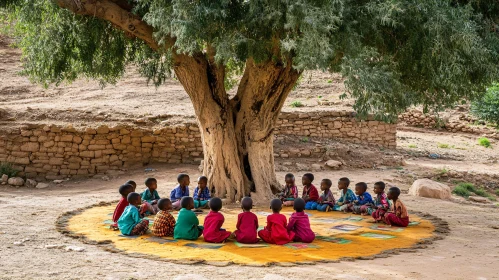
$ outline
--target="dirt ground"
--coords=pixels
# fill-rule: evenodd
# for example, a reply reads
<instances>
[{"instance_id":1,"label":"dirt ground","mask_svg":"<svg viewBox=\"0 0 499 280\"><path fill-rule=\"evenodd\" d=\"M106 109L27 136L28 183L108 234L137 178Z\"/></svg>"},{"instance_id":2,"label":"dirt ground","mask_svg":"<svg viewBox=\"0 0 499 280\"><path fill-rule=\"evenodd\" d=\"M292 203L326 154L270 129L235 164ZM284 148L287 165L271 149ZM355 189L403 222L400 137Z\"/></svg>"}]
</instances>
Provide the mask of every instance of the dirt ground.
<instances>
[{"instance_id":1,"label":"dirt ground","mask_svg":"<svg viewBox=\"0 0 499 280\"><path fill-rule=\"evenodd\" d=\"M43 190L11 187L0 185L0 279L202 279L390 279L499 279L497 268L499 261L499 218L495 201L486 206L414 197L403 194L402 198L410 210L427 212L448 221L451 231L446 238L414 253L403 253L384 259L286 267L253 268L240 266L214 267L203 265L189 266L129 257L105 251L95 246L85 244L60 234L55 227L56 220L61 213L94 204L101 201L113 201L119 199L117 187L130 178L140 182L152 175L158 179L160 195L167 196L175 184L176 174L187 171L194 179L200 175L197 166L180 166L158 165L155 172L146 174L143 169L124 170L124 174L106 181L97 176L92 179L77 181L72 180ZM19 51L8 47L9 41L0 35L0 126L17 126L27 123L71 124L75 127L103 123L131 123L140 118L148 119L152 125L185 121L194 121L193 110L188 97L178 82L173 79L158 88L147 86L146 81L132 68L118 84L102 88L94 81L79 80L69 85L51 86L47 89L29 82L27 78L17 74L21 69ZM424 129L400 127L397 134L398 149L390 150L336 143L312 139L330 147L355 150L349 163L356 162L343 170L314 172L318 180L325 178L336 179L347 175L353 182L364 181L369 184L381 180L397 185L406 193L413 180L430 173L451 171L495 175L499 173L499 143L492 141L492 148L484 148L477 144L478 135L442 132ZM283 110L296 111L349 109L353 100L339 100L344 89L339 76L318 72L306 72L299 85L290 95ZM83 252L68 252L62 249L46 249L44 246L61 244L83 247ZM279 167L285 166L288 170L277 173L280 179L286 172L293 172L299 176L307 170L297 171L278 160ZM383 166L389 157L403 157L404 161ZM293 160L305 164L318 163L321 159ZM305 106L296 109L290 105L297 100ZM368 160L359 155L359 151L370 152ZM281 145L295 145L295 142L276 143L277 148ZM356 169L363 161L369 163L362 169ZM429 154L437 154L439 159L429 159Z\"/></svg>"},{"instance_id":2,"label":"dirt ground","mask_svg":"<svg viewBox=\"0 0 499 280\"><path fill-rule=\"evenodd\" d=\"M222 268L203 265L180 265L157 261L133 258L105 251L93 245L86 245L60 234L55 228L55 221L60 213L104 201L112 201L118 199L117 187L127 179L134 179L139 182L152 175L159 180L159 195L167 195L175 184L175 176L180 172L188 172L194 178L200 174L195 166L155 166L157 171L147 174L140 170L131 171L128 175L105 181L98 179L83 181L72 181L43 190L0 186L0 210L3 214L0 224L0 264L0 279L154 279L158 278L175 279L359 279L498 279L497 266L499 259L499 222L496 209L460 204L454 202L405 196L401 197L409 209L427 212L449 221L451 232L446 238L414 253L402 253L385 259L287 267L254 268L234 265ZM352 170L315 173L317 178L336 178L347 175L354 181L364 180L369 183L379 180L392 181L397 175L395 169L383 170ZM45 245L73 245L84 248L85 252L67 252L61 249L46 249ZM22 246L13 244L24 240ZM399 185L405 190L409 186ZM279 177L284 177L284 173L279 173Z\"/></svg>"}]
</instances>

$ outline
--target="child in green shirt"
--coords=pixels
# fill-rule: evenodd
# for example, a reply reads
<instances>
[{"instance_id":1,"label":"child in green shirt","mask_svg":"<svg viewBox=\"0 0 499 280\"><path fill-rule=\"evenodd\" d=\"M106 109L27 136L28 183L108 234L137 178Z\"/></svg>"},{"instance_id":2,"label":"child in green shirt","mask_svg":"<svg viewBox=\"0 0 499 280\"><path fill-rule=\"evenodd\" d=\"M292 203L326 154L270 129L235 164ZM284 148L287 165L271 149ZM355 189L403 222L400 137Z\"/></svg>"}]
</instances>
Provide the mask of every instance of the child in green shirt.
<instances>
[{"instance_id":1,"label":"child in green shirt","mask_svg":"<svg viewBox=\"0 0 499 280\"><path fill-rule=\"evenodd\" d=\"M148 231L149 221L144 219L141 219L139 213L139 209L138 209L141 204L141 195L135 192L130 192L127 197L127 200L129 204L125 209L123 213L119 219L117 223L120 230L123 235L143 235Z\"/></svg>"},{"instance_id":2,"label":"child in green shirt","mask_svg":"<svg viewBox=\"0 0 499 280\"><path fill-rule=\"evenodd\" d=\"M181 206L175 226L174 231L174 239L196 240L202 235L204 227L199 225L199 221L195 213L191 211L194 207L194 201L192 197L183 197L180 202Z\"/></svg>"},{"instance_id":3,"label":"child in green shirt","mask_svg":"<svg viewBox=\"0 0 499 280\"><path fill-rule=\"evenodd\" d=\"M148 178L145 180L145 184L147 188L141 193L141 197L148 212L153 215L157 213L159 210L157 204L157 203L160 198L160 197L156 189L157 189L157 180L154 178ZM141 208L142 212L144 207Z\"/></svg>"}]
</instances>

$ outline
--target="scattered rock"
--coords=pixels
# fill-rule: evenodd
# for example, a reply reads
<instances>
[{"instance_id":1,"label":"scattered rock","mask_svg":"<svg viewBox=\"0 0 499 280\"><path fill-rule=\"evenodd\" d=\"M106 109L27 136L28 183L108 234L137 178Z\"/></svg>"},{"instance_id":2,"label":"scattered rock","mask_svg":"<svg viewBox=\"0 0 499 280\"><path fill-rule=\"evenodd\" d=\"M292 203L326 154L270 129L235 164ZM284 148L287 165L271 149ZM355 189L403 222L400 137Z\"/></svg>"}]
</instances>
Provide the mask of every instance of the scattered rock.
<instances>
[{"instance_id":1,"label":"scattered rock","mask_svg":"<svg viewBox=\"0 0 499 280\"><path fill-rule=\"evenodd\" d=\"M326 161L324 165L330 168L334 169L338 169L342 166L342 162L334 160L329 160L327 161Z\"/></svg>"},{"instance_id":2,"label":"scattered rock","mask_svg":"<svg viewBox=\"0 0 499 280\"><path fill-rule=\"evenodd\" d=\"M425 178L426 179L419 179L415 181L412 185L409 190L409 194L415 196L425 197L429 198L446 199L451 199L451 191L450 187L444 184Z\"/></svg>"},{"instance_id":3,"label":"scattered rock","mask_svg":"<svg viewBox=\"0 0 499 280\"><path fill-rule=\"evenodd\" d=\"M32 179L27 179L25 183L26 187L30 187L32 188L36 187L38 183L36 183L38 182Z\"/></svg>"},{"instance_id":4,"label":"scattered rock","mask_svg":"<svg viewBox=\"0 0 499 280\"><path fill-rule=\"evenodd\" d=\"M487 198L478 196L469 196L469 200L472 201L480 203L489 203L489 200Z\"/></svg>"},{"instance_id":5,"label":"scattered rock","mask_svg":"<svg viewBox=\"0 0 499 280\"><path fill-rule=\"evenodd\" d=\"M111 179L107 176L104 176L100 178L104 181L108 181Z\"/></svg>"},{"instance_id":6,"label":"scattered rock","mask_svg":"<svg viewBox=\"0 0 499 280\"><path fill-rule=\"evenodd\" d=\"M58 184L60 184L64 182L64 180L54 180L53 183Z\"/></svg>"},{"instance_id":7,"label":"scattered rock","mask_svg":"<svg viewBox=\"0 0 499 280\"><path fill-rule=\"evenodd\" d=\"M24 246L24 244L21 240L21 242L14 242L13 245L20 246Z\"/></svg>"},{"instance_id":8,"label":"scattered rock","mask_svg":"<svg viewBox=\"0 0 499 280\"><path fill-rule=\"evenodd\" d=\"M8 179L8 183L9 185L18 186L23 186L24 184L24 180L22 178L16 177L12 177L14 178L10 178Z\"/></svg>"},{"instance_id":9,"label":"scattered rock","mask_svg":"<svg viewBox=\"0 0 499 280\"><path fill-rule=\"evenodd\" d=\"M301 171L308 170L308 165L299 163L294 164L296 165L297 171Z\"/></svg>"},{"instance_id":10,"label":"scattered rock","mask_svg":"<svg viewBox=\"0 0 499 280\"><path fill-rule=\"evenodd\" d=\"M65 249L66 251L70 251L81 252L85 251L85 248L81 247L73 246L69 245L71 246L66 246Z\"/></svg>"},{"instance_id":11,"label":"scattered rock","mask_svg":"<svg viewBox=\"0 0 499 280\"><path fill-rule=\"evenodd\" d=\"M204 167L204 160L201 160L200 164L198 168L199 172L203 173Z\"/></svg>"},{"instance_id":12,"label":"scattered rock","mask_svg":"<svg viewBox=\"0 0 499 280\"><path fill-rule=\"evenodd\" d=\"M61 249L65 247L67 245L63 245L60 244L56 245L46 245L45 248L48 249Z\"/></svg>"},{"instance_id":13,"label":"scattered rock","mask_svg":"<svg viewBox=\"0 0 499 280\"><path fill-rule=\"evenodd\" d=\"M313 171L318 171L322 170L322 165L318 164L313 164L312 163L311 168Z\"/></svg>"},{"instance_id":14,"label":"scattered rock","mask_svg":"<svg viewBox=\"0 0 499 280\"><path fill-rule=\"evenodd\" d=\"M49 184L45 183L38 183L36 186L37 189L43 189L49 187Z\"/></svg>"},{"instance_id":15,"label":"scattered rock","mask_svg":"<svg viewBox=\"0 0 499 280\"><path fill-rule=\"evenodd\" d=\"M8 175L4 174L3 174L1 178L1 182L3 183L7 183L8 179Z\"/></svg>"}]
</instances>

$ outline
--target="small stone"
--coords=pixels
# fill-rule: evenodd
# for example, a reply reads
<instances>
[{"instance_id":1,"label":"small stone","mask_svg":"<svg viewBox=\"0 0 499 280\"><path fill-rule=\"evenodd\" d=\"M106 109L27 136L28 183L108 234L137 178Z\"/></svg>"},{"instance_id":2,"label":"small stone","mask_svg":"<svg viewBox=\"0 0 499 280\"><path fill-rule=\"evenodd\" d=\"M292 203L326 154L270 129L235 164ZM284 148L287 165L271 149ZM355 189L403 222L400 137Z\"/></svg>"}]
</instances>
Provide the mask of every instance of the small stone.
<instances>
[{"instance_id":1,"label":"small stone","mask_svg":"<svg viewBox=\"0 0 499 280\"><path fill-rule=\"evenodd\" d=\"M1 178L1 182L3 183L7 183L8 181L8 175L4 174L3 174Z\"/></svg>"},{"instance_id":2,"label":"small stone","mask_svg":"<svg viewBox=\"0 0 499 280\"><path fill-rule=\"evenodd\" d=\"M100 178L104 181L108 181L111 179L107 176L104 176Z\"/></svg>"},{"instance_id":3,"label":"small stone","mask_svg":"<svg viewBox=\"0 0 499 280\"><path fill-rule=\"evenodd\" d=\"M324 165L330 168L334 169L338 169L342 166L342 162L334 160L329 160L327 161L326 161Z\"/></svg>"},{"instance_id":4,"label":"small stone","mask_svg":"<svg viewBox=\"0 0 499 280\"><path fill-rule=\"evenodd\" d=\"M322 170L322 166L319 164L313 164L312 163L311 168L313 171L318 171Z\"/></svg>"},{"instance_id":5,"label":"small stone","mask_svg":"<svg viewBox=\"0 0 499 280\"><path fill-rule=\"evenodd\" d=\"M13 245L20 246L24 246L23 242L14 242Z\"/></svg>"},{"instance_id":6,"label":"small stone","mask_svg":"<svg viewBox=\"0 0 499 280\"><path fill-rule=\"evenodd\" d=\"M480 203L489 203L488 199L484 197L476 196L469 196L469 200L472 201Z\"/></svg>"},{"instance_id":7,"label":"small stone","mask_svg":"<svg viewBox=\"0 0 499 280\"><path fill-rule=\"evenodd\" d=\"M45 249L61 249L65 247L65 245L61 245L61 244L56 245L52 244L53 245L47 245L46 244Z\"/></svg>"},{"instance_id":8,"label":"small stone","mask_svg":"<svg viewBox=\"0 0 499 280\"><path fill-rule=\"evenodd\" d=\"M54 180L53 183L58 184L60 184L64 182L64 180Z\"/></svg>"},{"instance_id":9,"label":"small stone","mask_svg":"<svg viewBox=\"0 0 499 280\"><path fill-rule=\"evenodd\" d=\"M27 179L25 183L26 187L32 187L30 188L36 187L38 183L35 180L31 179Z\"/></svg>"},{"instance_id":10,"label":"small stone","mask_svg":"<svg viewBox=\"0 0 499 280\"><path fill-rule=\"evenodd\" d=\"M86 248L74 246L66 246L65 250L68 251L82 252L86 250L84 249Z\"/></svg>"},{"instance_id":11,"label":"small stone","mask_svg":"<svg viewBox=\"0 0 499 280\"><path fill-rule=\"evenodd\" d=\"M49 184L45 183L38 183L36 186L37 189L43 189L49 187Z\"/></svg>"},{"instance_id":12,"label":"small stone","mask_svg":"<svg viewBox=\"0 0 499 280\"><path fill-rule=\"evenodd\" d=\"M24 185L24 181L23 179L18 177L13 177L15 178L9 178L8 180L8 184L14 186L22 186Z\"/></svg>"}]
</instances>

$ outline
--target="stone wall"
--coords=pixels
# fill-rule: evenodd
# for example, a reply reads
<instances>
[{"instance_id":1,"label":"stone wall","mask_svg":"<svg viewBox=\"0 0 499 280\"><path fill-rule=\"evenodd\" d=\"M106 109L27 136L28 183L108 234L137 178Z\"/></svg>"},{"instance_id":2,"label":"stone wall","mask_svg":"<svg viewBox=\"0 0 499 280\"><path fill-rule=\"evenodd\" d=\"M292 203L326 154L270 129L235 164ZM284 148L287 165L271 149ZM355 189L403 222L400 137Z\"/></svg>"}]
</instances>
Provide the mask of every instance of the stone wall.
<instances>
[{"instance_id":1,"label":"stone wall","mask_svg":"<svg viewBox=\"0 0 499 280\"><path fill-rule=\"evenodd\" d=\"M120 126L111 127L103 126L78 130L70 126L66 127L41 125L26 125L21 128L8 128L0 126L0 162L13 163L16 168L20 170L19 176L30 178L55 180L70 177L82 177L95 174L109 174L136 165L140 166L150 163L162 162L167 163L199 163L203 156L200 132L196 124L188 123L175 126L152 129L148 128ZM276 135L297 135L302 137L333 138L346 139L356 143L366 143L389 147L396 147L396 126L375 121L357 122L348 112L320 112L303 114L282 113L276 128ZM304 157L313 155L302 154Z\"/></svg>"}]
</instances>

